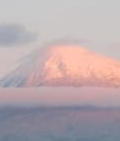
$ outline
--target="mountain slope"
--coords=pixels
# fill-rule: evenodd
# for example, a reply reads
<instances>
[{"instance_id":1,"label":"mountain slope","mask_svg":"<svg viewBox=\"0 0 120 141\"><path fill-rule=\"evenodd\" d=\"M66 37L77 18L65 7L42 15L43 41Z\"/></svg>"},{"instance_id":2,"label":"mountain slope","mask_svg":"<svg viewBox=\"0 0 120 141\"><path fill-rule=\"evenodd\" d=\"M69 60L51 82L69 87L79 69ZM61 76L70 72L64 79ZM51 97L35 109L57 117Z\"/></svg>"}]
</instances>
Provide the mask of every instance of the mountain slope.
<instances>
[{"instance_id":1,"label":"mountain slope","mask_svg":"<svg viewBox=\"0 0 120 141\"><path fill-rule=\"evenodd\" d=\"M77 45L55 45L45 49L44 53L40 51L37 51L34 56L34 57L29 56L27 57L27 61L24 61L15 71L10 73L9 75L4 77L1 81L0 85L4 87L5 86L21 87L50 86L79 86L77 87L83 86L114 87L119 87L120 85L120 61L107 57L97 54L88 50Z\"/></svg>"}]
</instances>

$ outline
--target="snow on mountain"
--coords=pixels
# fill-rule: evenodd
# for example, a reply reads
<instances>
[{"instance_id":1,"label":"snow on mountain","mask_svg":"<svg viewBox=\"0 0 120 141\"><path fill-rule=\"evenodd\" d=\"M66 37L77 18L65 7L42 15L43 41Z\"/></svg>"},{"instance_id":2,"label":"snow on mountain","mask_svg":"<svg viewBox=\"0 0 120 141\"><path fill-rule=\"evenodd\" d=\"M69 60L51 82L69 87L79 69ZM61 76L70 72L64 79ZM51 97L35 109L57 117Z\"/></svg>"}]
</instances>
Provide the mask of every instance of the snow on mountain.
<instances>
[{"instance_id":1,"label":"snow on mountain","mask_svg":"<svg viewBox=\"0 0 120 141\"><path fill-rule=\"evenodd\" d=\"M31 55L24 58L20 64L14 71L10 73L6 76L0 81L0 86L3 87L30 87L49 86L71 86L76 87L87 86L108 87L120 87L120 61L107 57L98 54L94 52L88 50L78 45L70 45L62 44L60 45L52 45L42 50L38 50Z\"/></svg>"}]
</instances>

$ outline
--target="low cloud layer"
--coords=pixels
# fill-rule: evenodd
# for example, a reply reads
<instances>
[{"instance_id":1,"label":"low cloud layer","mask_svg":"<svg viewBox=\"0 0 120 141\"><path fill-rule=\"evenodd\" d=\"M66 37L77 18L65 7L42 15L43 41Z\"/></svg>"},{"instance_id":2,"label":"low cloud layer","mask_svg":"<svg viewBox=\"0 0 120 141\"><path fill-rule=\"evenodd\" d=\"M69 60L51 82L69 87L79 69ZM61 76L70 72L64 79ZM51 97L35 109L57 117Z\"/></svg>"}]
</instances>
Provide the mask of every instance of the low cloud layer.
<instances>
[{"instance_id":1,"label":"low cloud layer","mask_svg":"<svg viewBox=\"0 0 120 141\"><path fill-rule=\"evenodd\" d=\"M0 27L0 45L1 47L6 46L10 46L25 44L35 41L37 39L37 35L36 34L29 31L22 25L12 24L1 24Z\"/></svg>"},{"instance_id":2,"label":"low cloud layer","mask_svg":"<svg viewBox=\"0 0 120 141\"><path fill-rule=\"evenodd\" d=\"M33 108L4 108L4 107L0 109L0 141L27 141L25 140L32 141L65 141L114 141L119 140L120 136L119 132L120 128L120 124L119 120L120 114L119 110L99 110L95 109L91 110L92 109L77 108L73 107L69 108L39 108L41 107Z\"/></svg>"}]
</instances>

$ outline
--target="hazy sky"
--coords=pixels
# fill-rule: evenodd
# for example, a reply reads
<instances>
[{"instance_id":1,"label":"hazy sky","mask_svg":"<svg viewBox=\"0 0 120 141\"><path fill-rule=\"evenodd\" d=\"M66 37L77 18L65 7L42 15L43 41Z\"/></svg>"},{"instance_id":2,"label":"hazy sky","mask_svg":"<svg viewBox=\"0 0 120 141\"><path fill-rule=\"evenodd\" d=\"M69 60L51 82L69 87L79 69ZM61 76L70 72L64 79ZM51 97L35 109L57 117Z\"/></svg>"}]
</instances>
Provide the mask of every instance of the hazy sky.
<instances>
[{"instance_id":1,"label":"hazy sky","mask_svg":"<svg viewBox=\"0 0 120 141\"><path fill-rule=\"evenodd\" d=\"M29 52L30 48L35 48L36 46L52 40L61 39L76 39L80 40L82 45L83 44L89 48L102 53L108 55L118 58L120 58L119 52L120 50L119 45L120 47L120 27L119 29L120 21L120 7L119 9L120 1L118 0L0 0L0 64L1 72L4 72L9 64L9 65L19 57L22 57L24 53ZM28 43L30 42L32 38L32 42Z\"/></svg>"},{"instance_id":2,"label":"hazy sky","mask_svg":"<svg viewBox=\"0 0 120 141\"><path fill-rule=\"evenodd\" d=\"M120 12L120 7L119 9L120 1L118 0L0 0L0 19L1 23L12 23L23 24L32 29L35 30L40 33L41 37L41 39L45 40L64 37L82 38L95 41L104 43L105 42L119 42L120 32L119 26L120 22L119 14Z\"/></svg>"}]
</instances>

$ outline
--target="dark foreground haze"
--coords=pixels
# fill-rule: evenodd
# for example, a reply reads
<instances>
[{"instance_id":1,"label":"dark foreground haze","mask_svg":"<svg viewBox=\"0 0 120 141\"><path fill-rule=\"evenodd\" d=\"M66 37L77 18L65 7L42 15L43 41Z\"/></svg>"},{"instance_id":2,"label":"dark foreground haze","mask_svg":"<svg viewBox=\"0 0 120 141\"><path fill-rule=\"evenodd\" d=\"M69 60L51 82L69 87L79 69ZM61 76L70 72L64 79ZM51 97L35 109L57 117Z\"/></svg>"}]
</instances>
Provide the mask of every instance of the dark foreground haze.
<instances>
[{"instance_id":1,"label":"dark foreground haze","mask_svg":"<svg viewBox=\"0 0 120 141\"><path fill-rule=\"evenodd\" d=\"M115 109L107 108L105 109L93 107L86 106L88 107L28 107L1 107L0 110L0 141L119 141L120 139L120 133L119 135L120 127L120 109L113 108Z\"/></svg>"}]
</instances>

